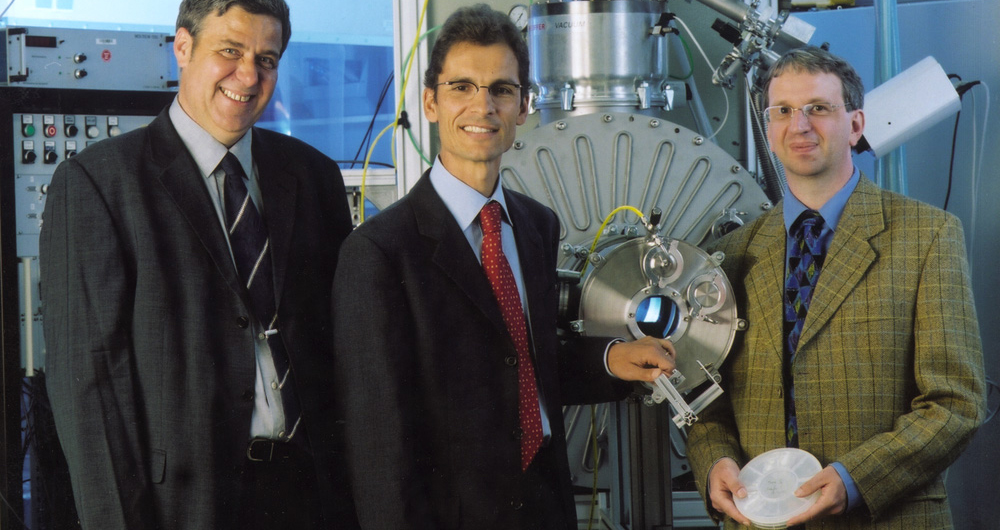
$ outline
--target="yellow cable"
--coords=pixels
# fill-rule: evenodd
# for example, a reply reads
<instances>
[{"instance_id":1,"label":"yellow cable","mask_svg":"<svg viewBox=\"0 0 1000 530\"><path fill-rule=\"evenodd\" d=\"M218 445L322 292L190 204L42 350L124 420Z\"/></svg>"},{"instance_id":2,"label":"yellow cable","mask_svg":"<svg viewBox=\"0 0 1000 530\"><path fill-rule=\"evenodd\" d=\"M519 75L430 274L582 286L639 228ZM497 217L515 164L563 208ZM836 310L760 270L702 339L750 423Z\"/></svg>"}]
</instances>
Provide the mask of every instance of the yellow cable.
<instances>
[{"instance_id":1,"label":"yellow cable","mask_svg":"<svg viewBox=\"0 0 1000 530\"><path fill-rule=\"evenodd\" d=\"M594 508L597 502L598 474L599 459L596 418L596 407L591 404L591 421L592 437L593 459L593 477L592 494L590 512L588 518L588 530L592 529ZM589 250L588 255L581 270L581 278L590 261L589 257L593 254L597 246L599 239L603 233L606 226L617 213L624 210L630 211L636 214L644 225L647 224L647 220L640 210L634 207L627 205L616 207L605 219L600 227Z\"/></svg>"},{"instance_id":2,"label":"yellow cable","mask_svg":"<svg viewBox=\"0 0 1000 530\"><path fill-rule=\"evenodd\" d=\"M416 53L412 52L416 50L421 38L420 28L422 27L429 1L430 0L424 0L420 16L418 20L417 31L404 74L403 80L394 120L389 126L384 129L380 133L372 143L366 156L362 174L359 211L359 224L364 222L365 218L365 187L367 172L369 165L369 161L379 138L389 129L395 129L398 125L401 112L404 107L406 87L408 83L410 72ZM394 149L392 149L393 164L396 169L398 175L398 166L395 158Z\"/></svg>"},{"instance_id":3,"label":"yellow cable","mask_svg":"<svg viewBox=\"0 0 1000 530\"><path fill-rule=\"evenodd\" d=\"M588 518L588 530L592 529L594 507L597 501L599 455L597 445L596 407L591 404L591 421L592 437L593 459L593 477L592 494L590 512ZM581 270L581 278L590 261L589 257L593 254L597 246L599 239L603 233L606 226L617 213L624 210L630 211L636 214L644 225L648 222L642 212L636 208L628 205L624 205L616 208L608 215L602 223L595 237L587 257Z\"/></svg>"},{"instance_id":4,"label":"yellow cable","mask_svg":"<svg viewBox=\"0 0 1000 530\"><path fill-rule=\"evenodd\" d=\"M593 243L589 250L588 255L581 270L581 277L582 277L590 261L590 257L595 251L599 239L603 233L606 226L615 215L619 212L625 210L631 211L639 217L643 224L647 223L645 216L637 208L626 205L615 208L604 220L595 236Z\"/></svg>"}]
</instances>

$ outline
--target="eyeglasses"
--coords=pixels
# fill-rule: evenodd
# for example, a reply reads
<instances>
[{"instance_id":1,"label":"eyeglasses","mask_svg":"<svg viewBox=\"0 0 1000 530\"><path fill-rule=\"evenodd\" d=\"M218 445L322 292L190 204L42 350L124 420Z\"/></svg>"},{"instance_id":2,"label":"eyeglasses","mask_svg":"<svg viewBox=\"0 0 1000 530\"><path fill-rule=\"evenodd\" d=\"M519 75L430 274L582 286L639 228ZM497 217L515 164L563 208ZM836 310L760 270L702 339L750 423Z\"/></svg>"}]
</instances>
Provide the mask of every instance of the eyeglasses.
<instances>
[{"instance_id":1,"label":"eyeglasses","mask_svg":"<svg viewBox=\"0 0 1000 530\"><path fill-rule=\"evenodd\" d=\"M813 104L807 104L800 108L796 108L787 106L771 106L764 109L764 115L768 122L786 122L790 120L796 110L800 111L808 119L825 117L830 115L837 109L842 107L849 111L852 110L848 104L841 105L837 105L826 103L817 103Z\"/></svg>"},{"instance_id":2,"label":"eyeglasses","mask_svg":"<svg viewBox=\"0 0 1000 530\"><path fill-rule=\"evenodd\" d=\"M468 81L449 81L436 84L435 88L442 86L447 86L442 90L442 94L451 99L458 101L470 101L476 96L481 88L485 88L493 99L499 103L511 103L516 102L522 85L503 82L496 82L490 85L481 86Z\"/></svg>"}]
</instances>

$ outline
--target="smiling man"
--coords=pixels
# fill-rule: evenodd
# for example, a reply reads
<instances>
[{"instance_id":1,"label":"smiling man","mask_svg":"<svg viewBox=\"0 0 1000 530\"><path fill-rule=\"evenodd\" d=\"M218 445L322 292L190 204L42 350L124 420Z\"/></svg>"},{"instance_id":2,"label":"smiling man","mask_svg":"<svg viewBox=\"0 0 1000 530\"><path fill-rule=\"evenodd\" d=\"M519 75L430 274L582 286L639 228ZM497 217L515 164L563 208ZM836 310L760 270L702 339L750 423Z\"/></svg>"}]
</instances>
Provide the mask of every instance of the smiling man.
<instances>
[{"instance_id":1,"label":"smiling man","mask_svg":"<svg viewBox=\"0 0 1000 530\"><path fill-rule=\"evenodd\" d=\"M337 164L311 147L289 137L253 127L274 94L280 60L291 35L288 7L283 0L185 0L180 6L174 50L181 71L178 97L147 127L91 146L59 166L50 186L41 236L40 264L45 306L48 386L58 435L70 468L76 505L84 529L164 528L193 529L345 528L353 526L334 429L330 340L330 294L339 246L351 229L343 181Z\"/></svg>"},{"instance_id":2,"label":"smiling man","mask_svg":"<svg viewBox=\"0 0 1000 530\"><path fill-rule=\"evenodd\" d=\"M769 70L764 89L769 145L784 167L789 189L777 207L719 241L712 250L725 252L724 269L736 288L740 312L752 324L727 358L723 383L726 393L703 412L688 433L688 456L712 514L729 516L726 529L750 522L733 501L749 494L738 477L742 465L767 450L794 446L814 455L826 467L794 492L803 498L819 491L819 499L811 508L787 522L792 528L857 529L947 529L952 527L943 474L969 442L986 415L983 357L961 226L958 218L937 208L879 188L855 168L850 151L864 131L863 85L851 65L822 49L809 47L788 52Z\"/></svg>"},{"instance_id":3,"label":"smiling man","mask_svg":"<svg viewBox=\"0 0 1000 530\"><path fill-rule=\"evenodd\" d=\"M556 271L559 225L553 212L532 199L503 187L499 172L501 159L527 115L528 53L521 34L504 14L482 4L453 13L439 33L424 80L423 111L438 128L441 149L435 164L400 201L363 224L345 241L335 282L334 298L336 387L344 413L350 477L363 529L564 529L577 528L562 413L564 403L621 399L630 387L621 379L650 381L674 368L672 345L663 339L610 344L608 339L577 340L561 346L556 333L558 294Z\"/></svg>"}]
</instances>

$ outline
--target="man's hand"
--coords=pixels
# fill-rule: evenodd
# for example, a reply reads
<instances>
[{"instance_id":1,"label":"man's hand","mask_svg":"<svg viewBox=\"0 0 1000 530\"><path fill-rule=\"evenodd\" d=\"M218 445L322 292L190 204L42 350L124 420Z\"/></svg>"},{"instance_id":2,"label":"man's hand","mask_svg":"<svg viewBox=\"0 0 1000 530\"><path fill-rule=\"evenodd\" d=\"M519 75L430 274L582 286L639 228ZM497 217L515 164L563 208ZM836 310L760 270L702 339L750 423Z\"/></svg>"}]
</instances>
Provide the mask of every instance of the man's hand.
<instances>
[{"instance_id":1,"label":"man's hand","mask_svg":"<svg viewBox=\"0 0 1000 530\"><path fill-rule=\"evenodd\" d=\"M740 469L737 463L731 458L725 458L718 461L712 468L709 474L709 491L711 503L714 509L727 515L740 524L746 526L751 526L750 520L739 511L734 502L734 498L744 499L748 494L738 477Z\"/></svg>"},{"instance_id":2,"label":"man's hand","mask_svg":"<svg viewBox=\"0 0 1000 530\"><path fill-rule=\"evenodd\" d=\"M669 340L646 336L636 341L616 343L610 347L608 354L608 367L615 376L623 380L652 382L661 374L671 375L674 371L676 353L672 344Z\"/></svg>"},{"instance_id":3,"label":"man's hand","mask_svg":"<svg viewBox=\"0 0 1000 530\"><path fill-rule=\"evenodd\" d=\"M816 503L806 511L788 521L788 526L800 524L823 517L842 514L846 511L847 503L847 493L846 488L840 476L832 466L828 466L802 485L794 494L798 497L806 497L817 491L821 492L820 496Z\"/></svg>"}]
</instances>

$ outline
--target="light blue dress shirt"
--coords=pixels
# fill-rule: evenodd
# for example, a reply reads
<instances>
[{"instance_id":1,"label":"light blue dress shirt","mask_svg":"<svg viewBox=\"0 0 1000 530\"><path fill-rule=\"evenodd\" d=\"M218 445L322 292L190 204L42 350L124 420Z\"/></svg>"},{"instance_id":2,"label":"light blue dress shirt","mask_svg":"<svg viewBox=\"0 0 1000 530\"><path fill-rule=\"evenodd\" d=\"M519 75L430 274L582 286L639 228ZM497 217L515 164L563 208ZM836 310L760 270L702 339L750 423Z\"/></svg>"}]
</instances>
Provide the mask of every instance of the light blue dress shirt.
<instances>
[{"instance_id":1,"label":"light blue dress shirt","mask_svg":"<svg viewBox=\"0 0 1000 530\"><path fill-rule=\"evenodd\" d=\"M828 250L836 228L841 218L847 202L860 180L860 172L856 166L852 175L845 185L818 210L824 221L824 226L820 234L820 240L825 254ZM786 188L786 194L784 198L783 213L787 237L786 250L786 271L788 268L788 262L794 241L790 233L791 225L807 207ZM842 464L834 461L832 465L843 481L847 490L848 504L848 510L854 509L862 500L858 486Z\"/></svg>"},{"instance_id":2,"label":"light blue dress shirt","mask_svg":"<svg viewBox=\"0 0 1000 530\"><path fill-rule=\"evenodd\" d=\"M169 110L170 119L201 173L217 214L222 231L227 234L224 204L224 171L216 170L228 150L236 156L248 177L248 192L254 204L261 210L262 200L257 171L251 152L252 134L246 134L229 150L189 117L175 98ZM287 436L280 392L277 387L279 380L266 339L261 339L262 326L251 317L254 340L254 351L257 367L255 381L254 408L249 436L273 439L283 439Z\"/></svg>"}]
</instances>

